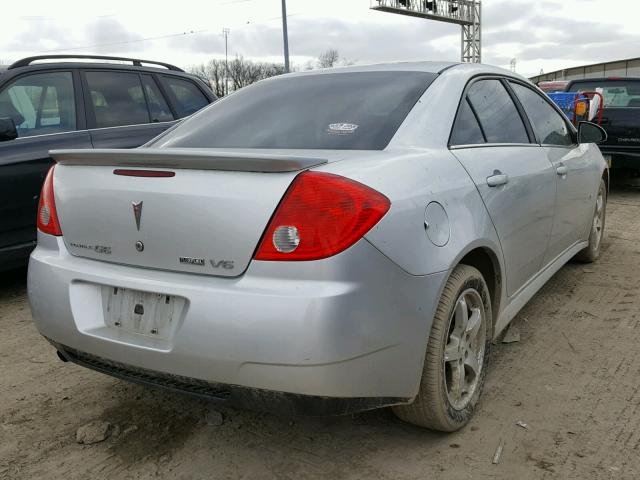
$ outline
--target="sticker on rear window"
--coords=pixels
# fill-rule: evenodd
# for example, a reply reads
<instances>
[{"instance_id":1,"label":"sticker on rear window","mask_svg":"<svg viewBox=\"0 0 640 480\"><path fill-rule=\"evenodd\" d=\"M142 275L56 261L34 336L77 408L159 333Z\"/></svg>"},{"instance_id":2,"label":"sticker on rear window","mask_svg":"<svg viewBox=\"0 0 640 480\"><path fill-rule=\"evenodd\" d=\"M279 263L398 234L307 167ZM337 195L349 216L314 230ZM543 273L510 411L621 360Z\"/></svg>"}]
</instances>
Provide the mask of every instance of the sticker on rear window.
<instances>
[{"instance_id":1,"label":"sticker on rear window","mask_svg":"<svg viewBox=\"0 0 640 480\"><path fill-rule=\"evenodd\" d=\"M358 127L358 124L346 123L333 123L328 126L327 133L335 135L349 135L354 133Z\"/></svg>"}]
</instances>

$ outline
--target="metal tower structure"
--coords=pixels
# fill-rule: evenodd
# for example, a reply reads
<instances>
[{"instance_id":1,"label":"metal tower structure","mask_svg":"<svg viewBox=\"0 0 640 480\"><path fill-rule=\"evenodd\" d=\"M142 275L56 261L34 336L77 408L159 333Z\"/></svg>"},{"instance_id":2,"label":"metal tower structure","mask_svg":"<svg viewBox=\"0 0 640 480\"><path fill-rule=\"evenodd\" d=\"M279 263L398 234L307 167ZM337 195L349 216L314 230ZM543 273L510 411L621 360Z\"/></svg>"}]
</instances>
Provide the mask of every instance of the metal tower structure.
<instances>
[{"instance_id":1,"label":"metal tower structure","mask_svg":"<svg viewBox=\"0 0 640 480\"><path fill-rule=\"evenodd\" d=\"M461 25L461 62L481 63L481 0L371 0L371 9L375 10L456 24Z\"/></svg>"}]
</instances>

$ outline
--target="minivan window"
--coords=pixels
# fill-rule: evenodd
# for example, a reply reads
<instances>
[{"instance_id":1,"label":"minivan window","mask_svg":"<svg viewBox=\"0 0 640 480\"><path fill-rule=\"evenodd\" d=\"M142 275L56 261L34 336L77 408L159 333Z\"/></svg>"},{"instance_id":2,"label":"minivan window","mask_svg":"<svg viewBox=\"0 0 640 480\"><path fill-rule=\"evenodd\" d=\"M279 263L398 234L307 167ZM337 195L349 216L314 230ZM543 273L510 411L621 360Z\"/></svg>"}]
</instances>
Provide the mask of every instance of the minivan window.
<instances>
[{"instance_id":1,"label":"minivan window","mask_svg":"<svg viewBox=\"0 0 640 480\"><path fill-rule=\"evenodd\" d=\"M478 117L488 143L529 143L528 135L521 117L507 90L499 80L489 79L476 82L468 89L468 98Z\"/></svg>"},{"instance_id":2,"label":"minivan window","mask_svg":"<svg viewBox=\"0 0 640 480\"><path fill-rule=\"evenodd\" d=\"M467 145L482 144L486 142L481 128L473 111L470 106L468 99L466 97L462 100L453 128L450 143L452 145Z\"/></svg>"},{"instance_id":3,"label":"minivan window","mask_svg":"<svg viewBox=\"0 0 640 480\"><path fill-rule=\"evenodd\" d=\"M511 83L511 86L523 107L532 125L540 143L545 145L566 146L571 146L574 142L566 122L560 114L538 93L529 88L517 83Z\"/></svg>"},{"instance_id":4,"label":"minivan window","mask_svg":"<svg viewBox=\"0 0 640 480\"><path fill-rule=\"evenodd\" d=\"M150 119L139 75L134 73L106 71L90 71L85 74L91 98L91 104L97 128L149 123Z\"/></svg>"},{"instance_id":5,"label":"minivan window","mask_svg":"<svg viewBox=\"0 0 640 480\"><path fill-rule=\"evenodd\" d=\"M231 148L379 150L384 149L419 98L436 77L434 73L398 71L319 74L309 74L269 79L244 88L215 103L183 122L173 130L149 145L156 146L198 148L216 147Z\"/></svg>"},{"instance_id":6,"label":"minivan window","mask_svg":"<svg viewBox=\"0 0 640 480\"><path fill-rule=\"evenodd\" d=\"M20 77L0 92L0 117L13 119L19 136L20 137L72 131L76 129L76 109L72 76L71 72L56 72L29 75Z\"/></svg>"},{"instance_id":7,"label":"minivan window","mask_svg":"<svg viewBox=\"0 0 640 480\"><path fill-rule=\"evenodd\" d=\"M176 77L162 76L161 80L165 88L173 93L175 100L175 107L178 114L181 118L192 114L204 107L209 103L206 97L194 83L190 81L181 79Z\"/></svg>"}]
</instances>

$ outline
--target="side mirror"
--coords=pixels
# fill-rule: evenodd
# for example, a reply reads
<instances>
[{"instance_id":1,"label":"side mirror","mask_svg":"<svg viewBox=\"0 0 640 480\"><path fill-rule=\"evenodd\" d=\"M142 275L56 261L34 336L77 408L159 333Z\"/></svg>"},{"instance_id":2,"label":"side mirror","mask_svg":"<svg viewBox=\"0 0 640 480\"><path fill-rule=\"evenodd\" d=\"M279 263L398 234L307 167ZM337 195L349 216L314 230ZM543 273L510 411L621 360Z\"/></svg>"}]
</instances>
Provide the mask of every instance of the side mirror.
<instances>
[{"instance_id":1,"label":"side mirror","mask_svg":"<svg viewBox=\"0 0 640 480\"><path fill-rule=\"evenodd\" d=\"M18 133L13 119L4 117L6 118L0 118L0 142L5 141L13 140L18 137Z\"/></svg>"},{"instance_id":2,"label":"side mirror","mask_svg":"<svg viewBox=\"0 0 640 480\"><path fill-rule=\"evenodd\" d=\"M605 130L600 126L594 123L583 121L578 124L578 144L593 143L597 144L607 141L608 136Z\"/></svg>"}]
</instances>

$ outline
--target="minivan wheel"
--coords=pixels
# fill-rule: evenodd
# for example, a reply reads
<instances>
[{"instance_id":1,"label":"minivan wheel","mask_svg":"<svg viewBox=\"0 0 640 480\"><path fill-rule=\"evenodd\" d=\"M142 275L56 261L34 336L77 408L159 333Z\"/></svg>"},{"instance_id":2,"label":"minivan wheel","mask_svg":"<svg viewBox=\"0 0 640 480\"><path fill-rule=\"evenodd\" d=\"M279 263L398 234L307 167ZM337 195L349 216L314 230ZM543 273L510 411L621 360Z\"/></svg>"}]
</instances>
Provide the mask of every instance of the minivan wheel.
<instances>
[{"instance_id":1,"label":"minivan wheel","mask_svg":"<svg viewBox=\"0 0 640 480\"><path fill-rule=\"evenodd\" d=\"M456 431L468 423L472 416L483 387L490 352L492 333L492 317L491 302L488 287L481 273L472 266L460 265L454 269L445 286L434 317L430 335L428 339L424 365L418 394L411 404L392 407L395 414L402 420L423 427L446 432Z\"/></svg>"},{"instance_id":2,"label":"minivan wheel","mask_svg":"<svg viewBox=\"0 0 640 480\"><path fill-rule=\"evenodd\" d=\"M606 185L604 179L601 179L599 190L596 200L589 238L589 244L575 256L576 260L588 263L594 262L599 258L601 246L604 234L606 215L607 193Z\"/></svg>"}]
</instances>

